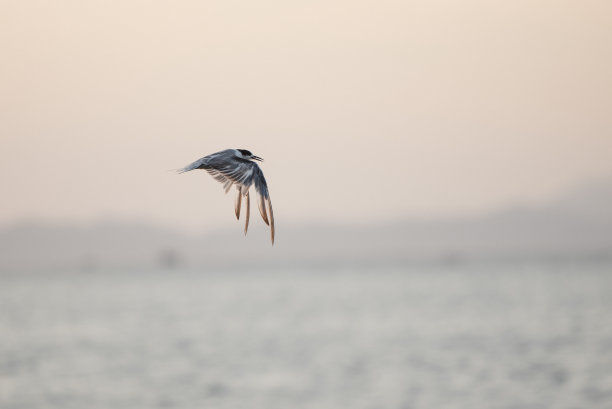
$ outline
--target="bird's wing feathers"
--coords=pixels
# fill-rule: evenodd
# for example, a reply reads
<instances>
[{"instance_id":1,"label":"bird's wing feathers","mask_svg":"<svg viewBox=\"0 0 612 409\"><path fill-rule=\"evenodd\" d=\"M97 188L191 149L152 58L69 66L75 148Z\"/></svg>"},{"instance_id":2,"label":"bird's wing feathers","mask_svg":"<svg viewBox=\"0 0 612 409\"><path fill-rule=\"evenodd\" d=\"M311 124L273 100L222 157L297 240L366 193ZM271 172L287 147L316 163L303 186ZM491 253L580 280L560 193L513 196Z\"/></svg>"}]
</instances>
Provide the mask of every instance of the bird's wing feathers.
<instances>
[{"instance_id":1,"label":"bird's wing feathers","mask_svg":"<svg viewBox=\"0 0 612 409\"><path fill-rule=\"evenodd\" d=\"M241 187L239 186L237 186L237 193L235 201L235 213L238 220L239 220L240 216L241 206L241 202L242 196L240 190L241 192Z\"/></svg>"},{"instance_id":2,"label":"bird's wing feathers","mask_svg":"<svg viewBox=\"0 0 612 409\"><path fill-rule=\"evenodd\" d=\"M271 229L271 237L272 245L274 242L275 229L274 222L274 217L269 193L266 181L262 171L257 164L253 163L254 167L254 174L252 180L259 197L258 204L261 215L265 223L269 225Z\"/></svg>"},{"instance_id":3,"label":"bird's wing feathers","mask_svg":"<svg viewBox=\"0 0 612 409\"><path fill-rule=\"evenodd\" d=\"M218 165L212 164L204 168L212 176L219 182L224 184L224 188L227 188L227 184L238 184L241 188L241 194L244 188L248 189L253 182L253 174L254 172L253 167L257 167L255 163L246 161L240 162L234 161L230 164L222 164Z\"/></svg>"},{"instance_id":4,"label":"bird's wing feathers","mask_svg":"<svg viewBox=\"0 0 612 409\"><path fill-rule=\"evenodd\" d=\"M274 224L274 220L271 202L266 180L261 169L256 163L248 161L240 162L235 161L231 164L215 166L211 163L211 167L205 168L216 180L224 184L227 193L233 184L237 185L239 195L247 196L247 207L249 203L247 194L248 195L249 188L253 185L258 196L257 204L263 221L271 227L271 239L273 244L275 231ZM248 209L247 211L247 218L245 225L245 232L248 225ZM241 206L238 198L237 200L236 207ZM239 208L236 212L239 218Z\"/></svg>"},{"instance_id":5,"label":"bird's wing feathers","mask_svg":"<svg viewBox=\"0 0 612 409\"><path fill-rule=\"evenodd\" d=\"M246 236L248 228L250 216L250 197L248 191L248 189L245 196L246 198L246 212L245 225L244 232Z\"/></svg>"}]
</instances>

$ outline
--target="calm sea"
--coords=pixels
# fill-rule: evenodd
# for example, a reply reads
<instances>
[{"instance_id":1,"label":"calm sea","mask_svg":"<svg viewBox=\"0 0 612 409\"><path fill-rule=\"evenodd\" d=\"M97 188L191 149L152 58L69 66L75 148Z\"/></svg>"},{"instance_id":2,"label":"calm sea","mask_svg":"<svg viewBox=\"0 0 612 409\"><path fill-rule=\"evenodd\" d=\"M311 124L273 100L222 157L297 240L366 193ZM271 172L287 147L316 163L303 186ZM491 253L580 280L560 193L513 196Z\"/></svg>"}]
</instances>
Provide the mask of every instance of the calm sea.
<instances>
[{"instance_id":1,"label":"calm sea","mask_svg":"<svg viewBox=\"0 0 612 409\"><path fill-rule=\"evenodd\" d=\"M199 271L117 272L9 275L0 276L0 409L73 408L216 408L314 408L318 409L363 408L472 408L612 408L612 266L597 264L536 265L501 265L489 264L422 268L300 271L204 272Z\"/></svg>"}]
</instances>

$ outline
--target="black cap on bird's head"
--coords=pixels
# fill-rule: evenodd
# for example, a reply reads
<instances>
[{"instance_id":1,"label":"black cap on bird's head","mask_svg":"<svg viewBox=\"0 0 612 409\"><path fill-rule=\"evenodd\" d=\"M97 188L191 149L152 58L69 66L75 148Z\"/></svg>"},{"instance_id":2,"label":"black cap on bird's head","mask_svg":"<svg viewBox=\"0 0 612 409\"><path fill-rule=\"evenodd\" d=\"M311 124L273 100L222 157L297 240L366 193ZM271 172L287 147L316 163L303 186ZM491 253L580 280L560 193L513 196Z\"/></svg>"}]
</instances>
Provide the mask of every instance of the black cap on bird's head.
<instances>
[{"instance_id":1,"label":"black cap on bird's head","mask_svg":"<svg viewBox=\"0 0 612 409\"><path fill-rule=\"evenodd\" d=\"M263 159L259 157L252 154L249 150L241 149L237 149L243 156L246 159L251 159L261 161L263 161Z\"/></svg>"}]
</instances>

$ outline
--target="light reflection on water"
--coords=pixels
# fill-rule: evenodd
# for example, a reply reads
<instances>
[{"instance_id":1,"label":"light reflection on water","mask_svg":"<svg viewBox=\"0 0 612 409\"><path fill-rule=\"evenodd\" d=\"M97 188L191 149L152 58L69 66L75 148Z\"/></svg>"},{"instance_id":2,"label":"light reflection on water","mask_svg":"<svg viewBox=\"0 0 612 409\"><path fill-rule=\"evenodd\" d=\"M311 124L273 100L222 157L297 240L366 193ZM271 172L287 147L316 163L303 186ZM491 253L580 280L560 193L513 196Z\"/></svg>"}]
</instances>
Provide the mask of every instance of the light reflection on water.
<instances>
[{"instance_id":1,"label":"light reflection on water","mask_svg":"<svg viewBox=\"0 0 612 409\"><path fill-rule=\"evenodd\" d=\"M605 266L488 266L413 270L219 273L212 274L190 271L139 273L99 272L88 274L0 276L0 408L268 408L612 408L612 268Z\"/></svg>"}]
</instances>

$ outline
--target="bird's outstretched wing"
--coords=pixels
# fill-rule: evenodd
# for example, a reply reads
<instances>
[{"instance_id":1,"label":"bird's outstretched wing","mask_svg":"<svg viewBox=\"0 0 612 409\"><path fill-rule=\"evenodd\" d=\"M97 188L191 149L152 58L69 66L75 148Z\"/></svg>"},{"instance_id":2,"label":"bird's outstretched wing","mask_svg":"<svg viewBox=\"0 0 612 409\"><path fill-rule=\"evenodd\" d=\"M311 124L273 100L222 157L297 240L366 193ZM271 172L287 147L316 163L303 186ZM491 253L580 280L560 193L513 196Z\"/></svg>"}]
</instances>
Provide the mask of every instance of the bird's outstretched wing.
<instances>
[{"instance_id":1,"label":"bird's outstretched wing","mask_svg":"<svg viewBox=\"0 0 612 409\"><path fill-rule=\"evenodd\" d=\"M195 169L204 169L219 182L223 184L226 194L235 183L237 191L237 197L235 203L235 212L238 220L240 216L241 197L245 195L246 203L245 235L248 229L250 205L249 190L253 184L258 196L257 202L261 216L265 223L271 227L271 241L274 243L275 230L273 212L270 197L265 178L261 169L255 162L245 160L240 162L235 160L231 162L220 160L214 160L218 158L211 155L199 160L184 168L182 171L187 171Z\"/></svg>"}]
</instances>

